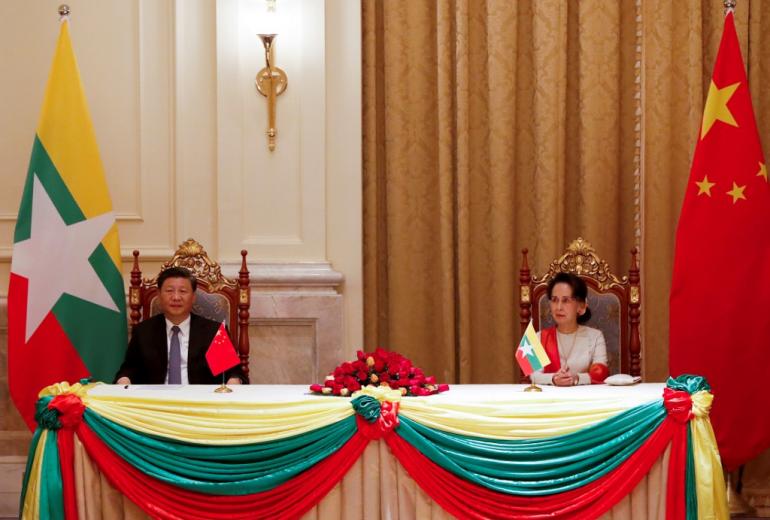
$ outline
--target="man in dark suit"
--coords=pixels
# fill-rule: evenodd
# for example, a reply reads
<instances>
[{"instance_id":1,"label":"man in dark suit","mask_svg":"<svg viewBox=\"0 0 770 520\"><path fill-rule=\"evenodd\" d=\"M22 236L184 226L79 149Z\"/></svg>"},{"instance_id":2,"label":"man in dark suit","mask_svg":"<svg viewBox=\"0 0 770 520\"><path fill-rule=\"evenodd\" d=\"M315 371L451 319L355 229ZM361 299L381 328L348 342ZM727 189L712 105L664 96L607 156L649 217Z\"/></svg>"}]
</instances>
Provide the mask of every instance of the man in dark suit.
<instances>
[{"instance_id":1,"label":"man in dark suit","mask_svg":"<svg viewBox=\"0 0 770 520\"><path fill-rule=\"evenodd\" d=\"M143 321L134 327L124 361L115 377L117 384L217 384L222 382L222 375L213 376L205 359L205 353L220 327L219 323L191 313L195 299L196 279L186 268L172 267L163 271L158 277L159 303L163 313ZM227 384L240 384L246 381L239 364L224 373Z\"/></svg>"}]
</instances>

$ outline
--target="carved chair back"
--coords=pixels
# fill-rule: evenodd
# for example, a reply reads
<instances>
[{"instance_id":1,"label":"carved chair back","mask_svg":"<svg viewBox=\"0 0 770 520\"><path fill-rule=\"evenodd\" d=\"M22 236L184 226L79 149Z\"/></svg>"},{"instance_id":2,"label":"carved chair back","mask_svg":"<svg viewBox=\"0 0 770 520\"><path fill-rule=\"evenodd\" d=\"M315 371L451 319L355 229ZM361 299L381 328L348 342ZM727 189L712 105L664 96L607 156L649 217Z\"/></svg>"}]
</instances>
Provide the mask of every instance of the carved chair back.
<instances>
[{"instance_id":1,"label":"carved chair back","mask_svg":"<svg viewBox=\"0 0 770 520\"><path fill-rule=\"evenodd\" d=\"M631 251L631 266L627 276L619 277L612 273L606 262L598 257L593 247L581 237L572 242L561 256L550 263L546 272L541 276L531 274L528 262L528 249L522 249L523 259L519 275L520 287L519 297L521 331L525 330L531 318L537 331L554 325L547 297L547 283L560 271L577 274L585 281L589 291L588 302L593 316L587 325L601 330L605 336L610 374L626 373L636 376L641 375L641 345L639 328L640 308L640 285L637 248ZM520 374L520 380L526 379ZM536 312L532 311L536 304Z\"/></svg>"},{"instance_id":2,"label":"carved chair back","mask_svg":"<svg viewBox=\"0 0 770 520\"><path fill-rule=\"evenodd\" d=\"M225 322L241 359L241 368L248 378L250 349L248 330L250 299L250 279L246 261L247 251L241 250L242 261L238 279L231 279L224 276L218 263L210 259L203 246L193 239L187 239L177 250L170 260L162 264L158 274L171 267L183 267L191 271L197 281L196 300L191 312L216 321ZM134 260L129 291L130 322L132 327L141 321L160 313L159 298L157 283L158 276L143 279L139 263L139 250L133 250Z\"/></svg>"}]
</instances>

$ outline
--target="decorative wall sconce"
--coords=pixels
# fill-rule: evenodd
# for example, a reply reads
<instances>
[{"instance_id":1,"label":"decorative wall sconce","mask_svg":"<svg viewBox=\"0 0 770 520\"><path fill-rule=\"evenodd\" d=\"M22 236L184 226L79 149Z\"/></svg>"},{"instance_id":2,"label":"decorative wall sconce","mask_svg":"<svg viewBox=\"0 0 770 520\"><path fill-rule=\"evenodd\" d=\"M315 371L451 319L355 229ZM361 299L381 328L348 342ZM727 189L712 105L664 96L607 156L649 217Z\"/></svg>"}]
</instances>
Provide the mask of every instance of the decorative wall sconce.
<instances>
[{"instance_id":1,"label":"decorative wall sconce","mask_svg":"<svg viewBox=\"0 0 770 520\"><path fill-rule=\"evenodd\" d=\"M277 33L265 31L258 34L264 47L266 66L257 73L255 83L257 91L267 98L268 108L268 128L266 132L268 139L268 149L273 152L275 148L276 126L276 98L286 90L288 82L286 73L274 65L273 48ZM274 18L276 0L266 0L267 18Z\"/></svg>"}]
</instances>

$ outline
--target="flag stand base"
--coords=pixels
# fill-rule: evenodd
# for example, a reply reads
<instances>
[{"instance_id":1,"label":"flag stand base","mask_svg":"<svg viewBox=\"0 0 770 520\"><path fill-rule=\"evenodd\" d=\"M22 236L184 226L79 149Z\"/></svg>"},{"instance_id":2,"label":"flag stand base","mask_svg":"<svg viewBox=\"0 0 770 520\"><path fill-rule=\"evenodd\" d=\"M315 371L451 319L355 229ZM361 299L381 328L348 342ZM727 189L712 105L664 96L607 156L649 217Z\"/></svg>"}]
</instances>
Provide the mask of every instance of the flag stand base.
<instances>
[{"instance_id":1,"label":"flag stand base","mask_svg":"<svg viewBox=\"0 0 770 520\"><path fill-rule=\"evenodd\" d=\"M234 391L231 388L227 387L224 383L222 385L214 390L215 393L230 393Z\"/></svg>"},{"instance_id":2,"label":"flag stand base","mask_svg":"<svg viewBox=\"0 0 770 520\"><path fill-rule=\"evenodd\" d=\"M530 383L530 386L524 388L523 392L542 392L542 388L541 388L533 383Z\"/></svg>"}]
</instances>

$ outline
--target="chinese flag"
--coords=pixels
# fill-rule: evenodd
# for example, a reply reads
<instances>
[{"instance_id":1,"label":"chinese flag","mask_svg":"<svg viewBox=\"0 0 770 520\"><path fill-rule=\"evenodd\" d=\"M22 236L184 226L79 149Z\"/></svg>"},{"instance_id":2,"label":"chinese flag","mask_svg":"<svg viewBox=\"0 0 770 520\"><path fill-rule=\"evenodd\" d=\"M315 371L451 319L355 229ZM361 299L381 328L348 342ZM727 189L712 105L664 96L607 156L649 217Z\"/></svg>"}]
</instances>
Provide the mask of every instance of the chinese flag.
<instances>
[{"instance_id":1,"label":"chinese flag","mask_svg":"<svg viewBox=\"0 0 770 520\"><path fill-rule=\"evenodd\" d=\"M766 413L766 398L770 372L770 218L770 188L732 12L726 14L723 33L708 93L676 236L676 248L670 302L670 373L675 376L685 373L705 376L711 385L714 399L711 417L724 466L730 471L770 447L770 414Z\"/></svg>"},{"instance_id":2,"label":"chinese flag","mask_svg":"<svg viewBox=\"0 0 770 520\"><path fill-rule=\"evenodd\" d=\"M205 355L206 360L213 375L218 375L228 369L240 363L240 359L232 343L223 322L213 339Z\"/></svg>"}]
</instances>

